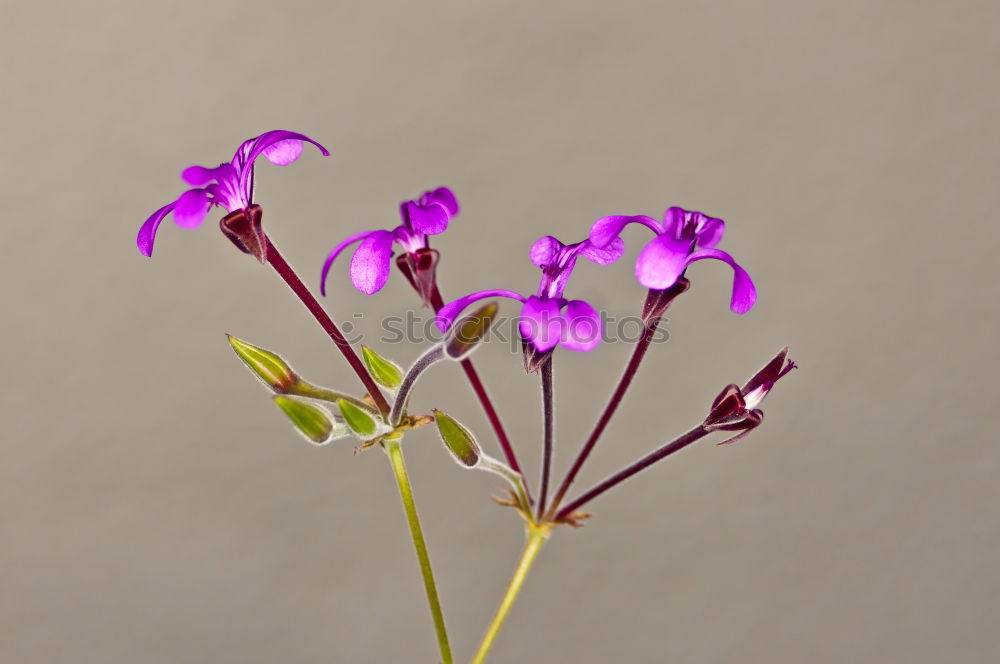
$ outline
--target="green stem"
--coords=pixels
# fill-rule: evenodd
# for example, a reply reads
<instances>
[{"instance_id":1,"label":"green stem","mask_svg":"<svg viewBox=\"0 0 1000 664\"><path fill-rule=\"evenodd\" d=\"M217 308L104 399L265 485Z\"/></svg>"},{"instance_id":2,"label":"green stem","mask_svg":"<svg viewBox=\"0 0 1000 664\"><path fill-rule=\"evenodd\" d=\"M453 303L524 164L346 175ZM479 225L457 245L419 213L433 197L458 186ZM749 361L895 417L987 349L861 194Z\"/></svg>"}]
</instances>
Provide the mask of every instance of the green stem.
<instances>
[{"instance_id":1,"label":"green stem","mask_svg":"<svg viewBox=\"0 0 1000 664\"><path fill-rule=\"evenodd\" d=\"M429 557L406 468L403 457L399 438L384 440L384 447L390 459L395 478L397 483L423 579L428 602L434 623L437 639L441 654L442 664L453 664L453 660L446 629Z\"/></svg>"},{"instance_id":2,"label":"green stem","mask_svg":"<svg viewBox=\"0 0 1000 664\"><path fill-rule=\"evenodd\" d=\"M493 644L523 585L525 580L550 532L549 528L545 526L529 526L527 539L523 552L495 615L487 630L471 664L483 664Z\"/></svg>"}]
</instances>

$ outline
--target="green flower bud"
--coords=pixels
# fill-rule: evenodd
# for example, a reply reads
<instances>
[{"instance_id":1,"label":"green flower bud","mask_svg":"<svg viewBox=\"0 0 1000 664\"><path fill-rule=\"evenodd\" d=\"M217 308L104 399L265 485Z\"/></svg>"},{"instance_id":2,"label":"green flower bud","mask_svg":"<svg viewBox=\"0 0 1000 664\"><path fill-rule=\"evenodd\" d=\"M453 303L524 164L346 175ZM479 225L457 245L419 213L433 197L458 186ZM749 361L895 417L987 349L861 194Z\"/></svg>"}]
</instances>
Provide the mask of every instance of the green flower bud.
<instances>
[{"instance_id":1,"label":"green flower bud","mask_svg":"<svg viewBox=\"0 0 1000 664\"><path fill-rule=\"evenodd\" d=\"M322 445L348 434L345 426L323 408L294 398L281 395L274 395L273 400L282 409L292 422L298 432L304 436L308 441L316 445Z\"/></svg>"},{"instance_id":2,"label":"green flower bud","mask_svg":"<svg viewBox=\"0 0 1000 664\"><path fill-rule=\"evenodd\" d=\"M271 389L280 393L289 392L300 380L294 371L281 357L267 350L254 346L231 335L226 334L229 342L239 357L256 376L260 380Z\"/></svg>"},{"instance_id":3,"label":"green flower bud","mask_svg":"<svg viewBox=\"0 0 1000 664\"><path fill-rule=\"evenodd\" d=\"M402 382L403 374L401 367L389 360L381 356L367 346L362 345L362 358L365 365L375 382L381 386L392 390L396 390Z\"/></svg>"},{"instance_id":4,"label":"green flower bud","mask_svg":"<svg viewBox=\"0 0 1000 664\"><path fill-rule=\"evenodd\" d=\"M481 449L472 433L455 419L436 409L433 411L439 434L443 443L458 463L467 468L474 468L479 464L481 456Z\"/></svg>"}]
</instances>

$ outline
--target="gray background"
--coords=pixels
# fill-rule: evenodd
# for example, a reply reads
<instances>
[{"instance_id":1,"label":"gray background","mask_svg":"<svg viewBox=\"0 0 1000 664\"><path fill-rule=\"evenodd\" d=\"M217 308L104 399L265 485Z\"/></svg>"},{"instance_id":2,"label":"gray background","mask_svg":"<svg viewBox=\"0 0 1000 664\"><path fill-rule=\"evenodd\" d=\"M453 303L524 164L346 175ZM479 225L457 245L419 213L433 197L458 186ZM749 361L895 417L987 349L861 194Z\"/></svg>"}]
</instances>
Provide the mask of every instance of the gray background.
<instances>
[{"instance_id":1,"label":"gray background","mask_svg":"<svg viewBox=\"0 0 1000 664\"><path fill-rule=\"evenodd\" d=\"M335 155L323 160L313 152L285 170L262 162L257 194L273 239L313 286L326 250L349 232L395 225L397 202L441 183L453 187L465 207L438 245L445 296L491 286L530 290L538 283L526 249L543 232L578 240L596 217L613 213L659 214L669 204L698 208L728 220L726 247L753 273L762 297L744 318L727 312L729 272L717 263L692 268L694 287L671 311L670 342L656 348L579 484L588 485L695 422L723 384L742 381L785 343L802 366L767 399L765 426L736 446L698 445L600 500L584 530L560 530L547 546L494 651L495 662L987 662L1000 655L995 395L997 302L998 6L995 2L523 3L7 2L2 5L3 248L3 440L0 470L0 660L6 662L431 662L436 649L389 468L379 453L351 456L350 443L310 450L227 349L223 331L278 350L314 380L349 389L357 385L321 332L272 273L233 251L210 221L195 233L164 224L153 260L139 256L132 241L143 218L181 191L180 168L227 159L239 141L271 128L299 129L325 142ZM469 657L495 606L522 543L519 521L486 498L500 486L488 476L458 470L427 429L408 438L407 453L459 662ZM591 354L557 355L558 469L567 462L604 401L629 349L620 343ZM522 375L519 358L497 343L477 357L527 463L537 465L539 418L534 378ZM625 261L607 269L582 264L570 291L618 314L631 314L642 299L629 265L647 236L635 229ZM335 297L326 302L340 321L363 309L359 330L374 335L380 317L414 308L414 296L397 273L381 295L367 299L349 288L346 261L334 270ZM493 441L457 370L444 366L430 374L413 405L446 409ZM378 346L401 362L413 359L420 346Z\"/></svg>"}]
</instances>

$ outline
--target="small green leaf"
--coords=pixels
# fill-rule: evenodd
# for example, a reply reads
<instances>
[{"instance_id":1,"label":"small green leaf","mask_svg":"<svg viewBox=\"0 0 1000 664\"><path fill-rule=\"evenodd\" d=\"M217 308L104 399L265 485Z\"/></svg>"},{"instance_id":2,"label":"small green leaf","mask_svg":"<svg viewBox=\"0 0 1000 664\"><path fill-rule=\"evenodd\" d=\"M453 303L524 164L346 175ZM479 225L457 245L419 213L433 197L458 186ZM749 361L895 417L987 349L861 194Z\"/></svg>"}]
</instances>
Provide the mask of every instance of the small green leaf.
<instances>
[{"instance_id":1,"label":"small green leaf","mask_svg":"<svg viewBox=\"0 0 1000 664\"><path fill-rule=\"evenodd\" d=\"M292 398L280 395L274 395L273 400L286 414L300 433L313 444L320 445L324 444L335 438L338 429L343 429L343 425L337 423L332 415L320 407Z\"/></svg>"},{"instance_id":2,"label":"small green leaf","mask_svg":"<svg viewBox=\"0 0 1000 664\"><path fill-rule=\"evenodd\" d=\"M362 440L368 440L376 436L379 430L378 422L375 420L374 414L364 409L360 408L351 402L341 398L338 402L338 406L346 424L356 436Z\"/></svg>"},{"instance_id":3,"label":"small green leaf","mask_svg":"<svg viewBox=\"0 0 1000 664\"><path fill-rule=\"evenodd\" d=\"M281 393L287 392L300 380L289 365L279 356L269 351L252 345L233 336L227 334L227 338L235 351L253 373L263 382L274 391Z\"/></svg>"},{"instance_id":4,"label":"small green leaf","mask_svg":"<svg viewBox=\"0 0 1000 664\"><path fill-rule=\"evenodd\" d=\"M471 315L459 321L452 326L443 342L444 351L446 356L453 360L460 361L469 355L485 337L498 311L498 307L496 303L491 302L477 310Z\"/></svg>"},{"instance_id":5,"label":"small green leaf","mask_svg":"<svg viewBox=\"0 0 1000 664\"><path fill-rule=\"evenodd\" d=\"M466 468L473 468L477 466L481 457L481 450L475 438L470 431L456 420L440 411L435 409L434 413L438 431L444 444L458 463Z\"/></svg>"},{"instance_id":6,"label":"small green leaf","mask_svg":"<svg viewBox=\"0 0 1000 664\"><path fill-rule=\"evenodd\" d=\"M402 382L403 374L401 367L389 360L381 356L367 346L362 345L362 357L365 365L374 379L378 384L391 390L396 390Z\"/></svg>"}]
</instances>

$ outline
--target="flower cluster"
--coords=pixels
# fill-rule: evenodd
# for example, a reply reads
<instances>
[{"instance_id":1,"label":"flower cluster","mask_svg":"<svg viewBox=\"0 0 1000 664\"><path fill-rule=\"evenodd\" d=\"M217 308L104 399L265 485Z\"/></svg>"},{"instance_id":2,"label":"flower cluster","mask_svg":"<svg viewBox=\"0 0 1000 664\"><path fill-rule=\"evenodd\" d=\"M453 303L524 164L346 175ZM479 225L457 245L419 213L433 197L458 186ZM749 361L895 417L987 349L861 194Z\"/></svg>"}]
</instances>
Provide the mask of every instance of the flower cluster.
<instances>
[{"instance_id":1,"label":"flower cluster","mask_svg":"<svg viewBox=\"0 0 1000 664\"><path fill-rule=\"evenodd\" d=\"M324 308L274 246L261 225L262 209L253 199L255 162L260 155L281 166L298 160L307 141L328 156L326 148L302 133L272 130L242 143L231 160L213 168L190 166L180 174L190 188L152 214L140 227L136 243L142 255L151 256L158 227L169 214L180 227L197 228L214 205L226 210L220 229L238 248L274 268L340 350L368 394L359 395L319 386L305 380L279 355L230 336L230 343L241 359L272 394L272 399L300 434L313 445L323 446L346 437L360 441L356 452L378 446L385 450L398 484L435 625L441 662L454 662L402 454L401 440L409 431L434 422L444 446L462 468L488 471L509 484L509 498L497 501L515 508L527 526L528 539L518 571L473 661L482 663L537 553L556 526L581 524L588 514L579 509L651 465L704 438L725 432L731 437L717 444L734 443L762 424L761 400L796 366L783 349L742 387L732 383L722 390L692 428L573 498L567 494L625 396L667 307L690 286L689 266L708 258L727 264L733 272L730 310L745 315L757 302L757 290L747 271L719 247L726 224L720 219L678 207L667 208L662 222L645 215L615 215L596 219L583 240L567 244L547 234L534 242L528 251L531 262L541 273L538 289L528 295L500 287L474 291L445 303L437 284L438 251L430 246L432 237L445 232L460 208L452 189L442 186L399 204L400 225L351 234L333 247L322 266L319 291L326 296L331 268L339 255L355 245L349 272L354 288L372 296L387 285L397 247L396 265L424 303L433 308L446 338L428 348L406 369L364 345L359 355ZM602 268L616 263L627 249L623 233L633 223L652 231L653 237L638 251L634 276L648 292L641 310L643 330L606 405L557 488L549 493L555 445L553 355L557 347L583 352L594 351L603 339L602 318L592 303L568 297L569 281L581 257ZM484 340L497 313L496 302L480 303L491 298L513 299L521 306L518 327L528 372L540 369L542 414L540 479L537 496L533 494L497 411L469 357ZM420 377L433 365L460 363L504 454L504 461L489 456L470 429L435 407L430 414L410 413L410 397ZM567 410L574 419L588 413L584 407ZM473 314L460 318L475 303L481 304ZM661 430L657 412L652 430Z\"/></svg>"}]
</instances>

